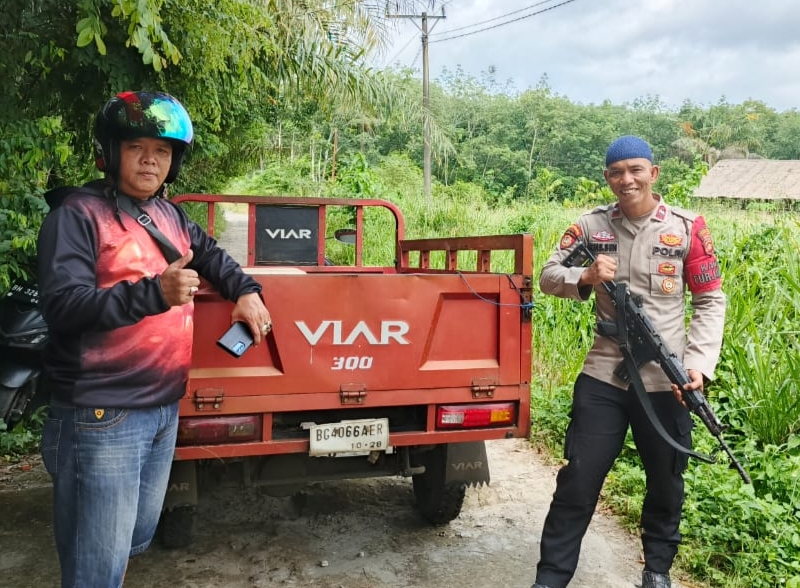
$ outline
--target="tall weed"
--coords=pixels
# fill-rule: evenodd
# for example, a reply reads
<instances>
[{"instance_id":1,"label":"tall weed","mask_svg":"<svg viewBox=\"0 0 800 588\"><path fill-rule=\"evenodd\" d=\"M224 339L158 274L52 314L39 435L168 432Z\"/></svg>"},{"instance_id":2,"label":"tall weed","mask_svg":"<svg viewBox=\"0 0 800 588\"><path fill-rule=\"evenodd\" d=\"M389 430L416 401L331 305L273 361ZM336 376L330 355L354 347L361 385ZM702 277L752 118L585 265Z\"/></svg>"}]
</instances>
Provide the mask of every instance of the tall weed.
<instances>
[{"instance_id":1,"label":"tall weed","mask_svg":"<svg viewBox=\"0 0 800 588\"><path fill-rule=\"evenodd\" d=\"M800 431L800 310L800 246L795 236L798 222L782 220L775 225L759 229L738 239L726 255L737 263L728 263L724 269L725 288L728 301L725 340L722 355L720 378L727 388L725 395L732 406L743 413L740 418L745 427L759 443L778 445L787 441L790 435Z\"/></svg>"}]
</instances>

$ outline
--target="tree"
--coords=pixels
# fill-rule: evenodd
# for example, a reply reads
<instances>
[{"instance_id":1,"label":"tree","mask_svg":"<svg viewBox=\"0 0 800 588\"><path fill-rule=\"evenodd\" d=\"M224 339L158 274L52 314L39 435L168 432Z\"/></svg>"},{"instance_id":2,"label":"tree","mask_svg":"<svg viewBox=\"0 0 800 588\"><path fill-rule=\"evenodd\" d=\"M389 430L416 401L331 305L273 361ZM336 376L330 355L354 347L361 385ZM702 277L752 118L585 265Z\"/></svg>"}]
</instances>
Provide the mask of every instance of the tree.
<instances>
[{"instance_id":1,"label":"tree","mask_svg":"<svg viewBox=\"0 0 800 588\"><path fill-rule=\"evenodd\" d=\"M178 96L192 116L196 129L195 145L179 189L211 190L251 167L269 146L263 134L310 105L313 112L333 112L342 102L367 112L379 108L389 93L383 77L366 66L366 56L386 39L385 22L377 7L363 2L330 3L323 0L94 0L5 0L0 6L0 33L4 40L4 51L0 55L0 73L10 89L0 97L0 130L5 143L48 145L41 131L48 121L57 121L68 141L60 143L59 157L34 158L10 147L0 161L0 177L7 179L3 187L17 199L62 183L80 183L93 173L90 136L93 117L101 102L123 89L160 89ZM4 214L0 234L13 234L21 218ZM35 214L23 222L37 228L42 218ZM21 248L2 242L0 247Z\"/></svg>"},{"instance_id":2,"label":"tree","mask_svg":"<svg viewBox=\"0 0 800 588\"><path fill-rule=\"evenodd\" d=\"M748 100L740 105L731 105L723 97L718 103L706 109L693 104L689 101L685 102L678 114L685 135L676 142L676 147L690 154L689 159L697 154L712 166L720 157L748 157L754 154L763 155L768 148L770 137L774 135L778 126L778 114L762 102L752 100Z\"/></svg>"},{"instance_id":3,"label":"tree","mask_svg":"<svg viewBox=\"0 0 800 588\"><path fill-rule=\"evenodd\" d=\"M789 111L778 115L776 127L773 132L769 143L769 147L765 150L765 154L769 157L776 159L800 159L800 112L794 111Z\"/></svg>"}]
</instances>

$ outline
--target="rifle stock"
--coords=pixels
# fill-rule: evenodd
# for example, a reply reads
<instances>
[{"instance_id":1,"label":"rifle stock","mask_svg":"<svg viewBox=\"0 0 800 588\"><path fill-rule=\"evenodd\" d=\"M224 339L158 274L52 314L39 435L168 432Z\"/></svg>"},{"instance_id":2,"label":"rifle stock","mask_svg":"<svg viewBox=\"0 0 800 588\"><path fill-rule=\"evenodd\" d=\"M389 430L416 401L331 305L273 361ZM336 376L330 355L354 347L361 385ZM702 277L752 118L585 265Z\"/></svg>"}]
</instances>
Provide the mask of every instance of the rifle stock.
<instances>
[{"instance_id":1,"label":"rifle stock","mask_svg":"<svg viewBox=\"0 0 800 588\"><path fill-rule=\"evenodd\" d=\"M684 386L691 382L691 378L676 354L671 351L653 325L642 306L641 301L632 296L625 284L618 284L614 281L603 282L603 287L610 296L617 310L624 318L623 324L604 321L598 321L598 330L601 335L616 338L621 334L625 335L625 339L633 342L632 352L638 369L650 361L657 362L669 380L681 390L685 404L703 423L708 430L717 440L721 448L728 456L732 466L739 474L745 483L751 484L751 479L722 437L722 433L727 427L722 424L700 390L685 390ZM579 259L592 264L596 259L594 254L582 240L576 237L576 246L562 263L567 267L573 267ZM615 371L615 375L625 382L631 381L624 361ZM620 329L625 329L626 333L619 333Z\"/></svg>"}]
</instances>

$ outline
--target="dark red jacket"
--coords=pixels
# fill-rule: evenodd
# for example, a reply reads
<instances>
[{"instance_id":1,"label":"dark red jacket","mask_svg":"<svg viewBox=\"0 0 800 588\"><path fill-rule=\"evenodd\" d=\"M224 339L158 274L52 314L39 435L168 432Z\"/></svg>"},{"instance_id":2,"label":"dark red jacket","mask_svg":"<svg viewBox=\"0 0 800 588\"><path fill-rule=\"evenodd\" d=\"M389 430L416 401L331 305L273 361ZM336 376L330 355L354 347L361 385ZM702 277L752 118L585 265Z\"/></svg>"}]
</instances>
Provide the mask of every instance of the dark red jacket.
<instances>
[{"instance_id":1,"label":"dark red jacket","mask_svg":"<svg viewBox=\"0 0 800 588\"><path fill-rule=\"evenodd\" d=\"M135 219L118 208L116 198L103 182L92 182L82 187L54 191L45 195L51 208L40 230L38 242L38 280L42 310L49 329L49 340L44 356L47 384L54 398L81 406L111 408L156 406L173 402L182 396L190 365L193 334L193 303L170 308L161 294L160 275L169 265L154 239ZM224 297L235 302L243 293L260 292L261 286L243 272L239 264L177 206L164 199L155 198L139 204L182 255L191 248L195 254L190 267L217 287Z\"/></svg>"}]
</instances>

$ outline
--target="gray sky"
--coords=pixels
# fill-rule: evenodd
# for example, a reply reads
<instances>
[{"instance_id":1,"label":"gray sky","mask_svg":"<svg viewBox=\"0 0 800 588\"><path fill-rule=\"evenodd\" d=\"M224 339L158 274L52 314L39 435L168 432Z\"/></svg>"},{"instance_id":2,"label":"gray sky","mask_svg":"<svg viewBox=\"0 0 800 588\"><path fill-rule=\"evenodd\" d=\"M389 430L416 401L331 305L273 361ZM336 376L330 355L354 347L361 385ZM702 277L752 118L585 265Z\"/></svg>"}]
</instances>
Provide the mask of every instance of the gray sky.
<instances>
[{"instance_id":1,"label":"gray sky","mask_svg":"<svg viewBox=\"0 0 800 588\"><path fill-rule=\"evenodd\" d=\"M701 106L709 106L724 98L733 105L752 98L780 111L800 108L800 0L576 0L528 18L520 18L561 3L566 0L436 0L435 9L445 5L446 19L430 20L429 72L431 80L438 78L445 67L453 72L457 66L478 79L493 66L498 84L511 80L516 90L532 89L546 74L551 91L581 104L599 103L607 99L618 105L640 98L657 96L670 108L677 108L687 99ZM397 19L395 38L381 61L422 70L419 20ZM430 14L441 14L440 10L430 11L430 1L418 1L418 14L427 9ZM488 27L496 27L464 36L457 36Z\"/></svg>"}]
</instances>

